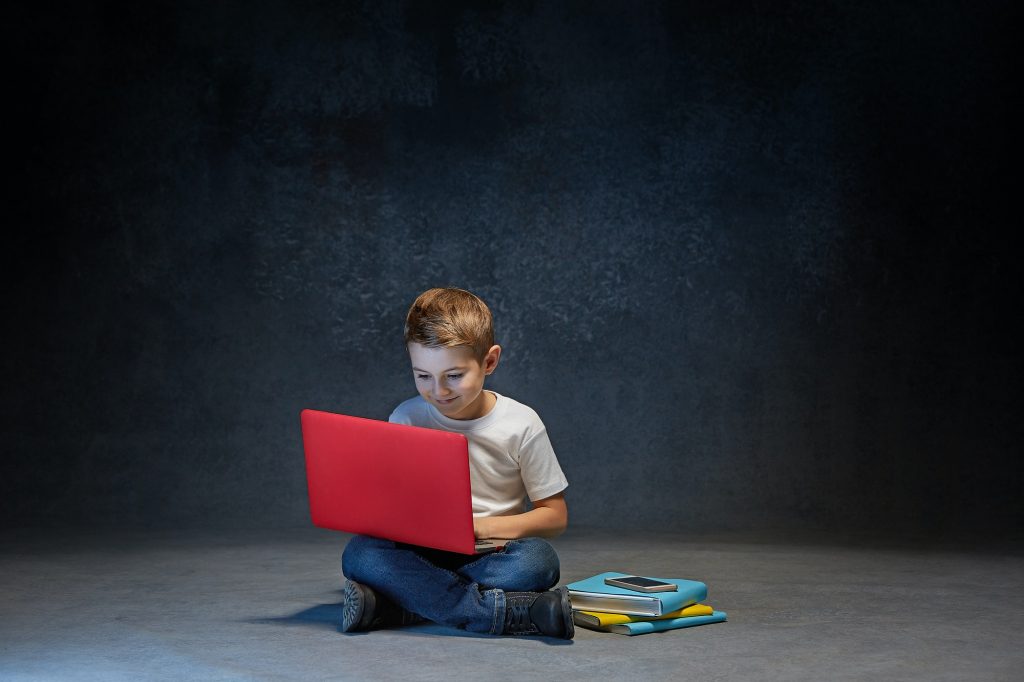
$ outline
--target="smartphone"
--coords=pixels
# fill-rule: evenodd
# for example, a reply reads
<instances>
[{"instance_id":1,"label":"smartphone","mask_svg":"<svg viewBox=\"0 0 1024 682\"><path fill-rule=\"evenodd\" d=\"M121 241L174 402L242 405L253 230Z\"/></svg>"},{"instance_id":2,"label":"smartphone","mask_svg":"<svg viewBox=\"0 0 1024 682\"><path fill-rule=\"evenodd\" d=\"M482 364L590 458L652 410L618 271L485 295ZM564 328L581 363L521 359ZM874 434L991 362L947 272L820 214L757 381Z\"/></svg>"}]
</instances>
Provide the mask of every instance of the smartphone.
<instances>
[{"instance_id":1,"label":"smartphone","mask_svg":"<svg viewBox=\"0 0 1024 682\"><path fill-rule=\"evenodd\" d=\"M677 591L677 585L640 576L625 576L614 578L606 578L604 582L608 585L645 593Z\"/></svg>"}]
</instances>

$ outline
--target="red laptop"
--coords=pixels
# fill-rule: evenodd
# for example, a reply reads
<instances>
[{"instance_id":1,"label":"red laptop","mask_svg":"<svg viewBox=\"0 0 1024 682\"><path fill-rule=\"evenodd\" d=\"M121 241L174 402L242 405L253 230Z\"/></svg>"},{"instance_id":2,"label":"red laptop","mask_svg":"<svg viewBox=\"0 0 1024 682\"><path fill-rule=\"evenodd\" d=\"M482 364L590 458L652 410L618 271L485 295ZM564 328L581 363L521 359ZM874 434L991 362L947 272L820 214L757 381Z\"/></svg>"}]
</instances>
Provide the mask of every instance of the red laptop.
<instances>
[{"instance_id":1,"label":"red laptop","mask_svg":"<svg viewBox=\"0 0 1024 682\"><path fill-rule=\"evenodd\" d=\"M493 551L505 544L503 540L475 540L474 535L467 440L462 434L306 409L301 412L301 419L311 515L314 526L377 537L415 545L469 554Z\"/></svg>"}]
</instances>

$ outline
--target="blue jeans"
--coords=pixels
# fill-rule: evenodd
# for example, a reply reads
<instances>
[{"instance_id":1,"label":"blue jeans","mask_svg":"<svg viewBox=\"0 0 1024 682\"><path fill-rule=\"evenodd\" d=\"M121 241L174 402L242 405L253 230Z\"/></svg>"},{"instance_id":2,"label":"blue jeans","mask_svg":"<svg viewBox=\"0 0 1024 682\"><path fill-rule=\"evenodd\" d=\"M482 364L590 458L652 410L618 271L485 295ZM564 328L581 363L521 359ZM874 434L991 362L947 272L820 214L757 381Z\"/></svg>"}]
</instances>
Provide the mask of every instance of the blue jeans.
<instances>
[{"instance_id":1,"label":"blue jeans","mask_svg":"<svg viewBox=\"0 0 1024 682\"><path fill-rule=\"evenodd\" d=\"M538 537L509 541L503 550L483 555L467 555L424 548L366 536L354 536L348 543L343 553L342 570L345 577L368 586L406 610L439 624L481 633L502 634L505 616L505 591L546 591L559 581L559 559L550 544Z\"/></svg>"}]
</instances>

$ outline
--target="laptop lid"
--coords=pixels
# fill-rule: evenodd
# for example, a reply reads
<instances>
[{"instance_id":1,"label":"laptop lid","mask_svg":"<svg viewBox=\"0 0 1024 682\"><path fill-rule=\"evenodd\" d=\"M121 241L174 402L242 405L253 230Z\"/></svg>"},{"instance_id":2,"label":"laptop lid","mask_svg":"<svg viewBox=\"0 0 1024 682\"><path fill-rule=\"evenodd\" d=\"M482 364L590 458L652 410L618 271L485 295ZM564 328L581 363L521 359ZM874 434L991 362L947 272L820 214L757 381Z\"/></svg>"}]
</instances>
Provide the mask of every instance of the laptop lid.
<instances>
[{"instance_id":1,"label":"laptop lid","mask_svg":"<svg viewBox=\"0 0 1024 682\"><path fill-rule=\"evenodd\" d=\"M400 542L473 555L475 548L467 440L462 434L306 409L301 412L301 420L312 522L319 527L384 538Z\"/></svg>"}]
</instances>

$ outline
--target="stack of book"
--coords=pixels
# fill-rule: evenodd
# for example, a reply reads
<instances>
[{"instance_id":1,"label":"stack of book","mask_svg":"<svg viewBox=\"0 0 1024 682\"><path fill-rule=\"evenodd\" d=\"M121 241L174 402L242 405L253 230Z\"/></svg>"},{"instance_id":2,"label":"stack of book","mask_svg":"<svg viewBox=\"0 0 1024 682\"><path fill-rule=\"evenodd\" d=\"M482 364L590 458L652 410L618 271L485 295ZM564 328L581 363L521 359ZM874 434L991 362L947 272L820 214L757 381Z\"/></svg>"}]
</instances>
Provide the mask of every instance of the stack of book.
<instances>
[{"instance_id":1,"label":"stack of book","mask_svg":"<svg viewBox=\"0 0 1024 682\"><path fill-rule=\"evenodd\" d=\"M604 579L626 577L624 573L606 572L567 585L575 624L586 628L626 635L636 635L726 621L728 615L701 603L707 598L707 586L702 582L690 580L657 578L656 580L676 585L676 590L648 593L607 585Z\"/></svg>"}]
</instances>

